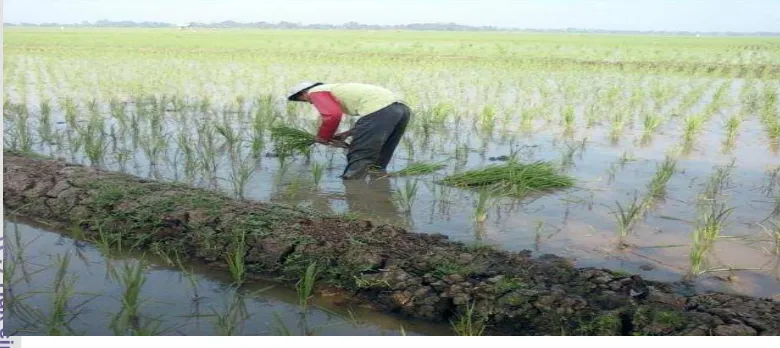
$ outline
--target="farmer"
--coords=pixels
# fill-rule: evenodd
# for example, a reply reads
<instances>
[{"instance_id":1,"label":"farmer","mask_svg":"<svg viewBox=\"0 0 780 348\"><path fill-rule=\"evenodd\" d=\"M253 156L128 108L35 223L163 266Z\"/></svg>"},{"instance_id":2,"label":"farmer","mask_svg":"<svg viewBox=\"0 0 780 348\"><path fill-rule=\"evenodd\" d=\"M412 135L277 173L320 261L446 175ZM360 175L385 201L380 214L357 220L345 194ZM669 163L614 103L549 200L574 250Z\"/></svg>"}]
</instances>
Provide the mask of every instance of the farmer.
<instances>
[{"instance_id":1,"label":"farmer","mask_svg":"<svg viewBox=\"0 0 780 348\"><path fill-rule=\"evenodd\" d=\"M385 171L404 133L412 111L396 97L393 92L381 87L362 83L335 83L331 84L304 82L292 88L288 97L290 101L308 102L314 106L322 117L322 122L316 137L318 143L329 145L336 145L336 141L343 141L348 137L352 137L347 156L347 165L341 177L347 180L364 178L371 167L375 167L381 171ZM336 134L343 114L361 117L352 129Z\"/></svg>"}]
</instances>

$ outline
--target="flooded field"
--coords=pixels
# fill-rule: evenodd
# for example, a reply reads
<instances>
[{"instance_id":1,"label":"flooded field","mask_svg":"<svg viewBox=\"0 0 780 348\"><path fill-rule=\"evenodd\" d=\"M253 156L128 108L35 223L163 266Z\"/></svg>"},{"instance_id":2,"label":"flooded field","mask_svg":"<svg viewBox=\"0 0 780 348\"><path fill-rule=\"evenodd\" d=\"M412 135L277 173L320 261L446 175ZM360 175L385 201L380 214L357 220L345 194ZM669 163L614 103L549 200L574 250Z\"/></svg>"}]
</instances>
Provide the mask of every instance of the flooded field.
<instances>
[{"instance_id":1,"label":"flooded field","mask_svg":"<svg viewBox=\"0 0 780 348\"><path fill-rule=\"evenodd\" d=\"M142 335L418 335L452 335L451 327L414 321L404 321L361 308L347 308L337 305L333 298L318 298L307 308L302 308L294 290L267 280L249 281L236 291L227 272L214 271L199 265L183 265L139 253L115 251L107 256L98 248L57 233L47 231L35 222L4 220L6 285L11 284L5 296L6 328L15 335L118 335L131 333ZM134 320L127 320L125 316L130 310L137 311ZM134 298L134 283L141 286Z\"/></svg>"},{"instance_id":2,"label":"flooded field","mask_svg":"<svg viewBox=\"0 0 780 348\"><path fill-rule=\"evenodd\" d=\"M780 293L780 40L767 38L682 38L506 34L351 32L100 30L59 31L16 29L4 31L4 148L28 151L149 178L223 190L244 199L275 201L399 224L417 232L444 234L455 240L489 244L505 250L529 250L575 258L578 265L606 267L656 280L677 281L687 276L697 287L773 298ZM397 91L414 109L413 119L389 169L395 171L417 162L443 163L447 167L433 174L347 183L338 178L345 164L344 150L316 145L309 157L277 158L268 131L274 125L287 125L315 131L319 121L311 106L284 103L285 89L301 80L356 81L379 84ZM502 162L509 157L522 162L548 161L576 181L573 188L512 198L442 185L439 180L447 175ZM397 328L372 324L367 327L328 329L324 332L393 333ZM294 328L294 305L273 298L276 307ZM181 274L173 270L147 273L162 282ZM176 308L175 312L188 312L191 300L183 294ZM32 243L27 252L48 254L46 244ZM83 270L76 273L104 283L102 271L91 276ZM204 275L205 291L220 287ZM50 240L56 235L32 231ZM344 119L341 130L356 120ZM185 280L179 293L188 294Z\"/></svg>"}]
</instances>

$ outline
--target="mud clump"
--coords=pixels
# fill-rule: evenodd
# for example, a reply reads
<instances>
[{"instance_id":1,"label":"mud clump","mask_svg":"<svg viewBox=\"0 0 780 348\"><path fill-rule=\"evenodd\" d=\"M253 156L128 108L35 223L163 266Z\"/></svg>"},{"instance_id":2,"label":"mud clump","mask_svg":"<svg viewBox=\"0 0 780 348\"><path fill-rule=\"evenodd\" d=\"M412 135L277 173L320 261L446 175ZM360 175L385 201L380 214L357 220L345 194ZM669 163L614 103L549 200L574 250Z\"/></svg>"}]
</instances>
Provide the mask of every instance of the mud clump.
<instances>
[{"instance_id":1,"label":"mud clump","mask_svg":"<svg viewBox=\"0 0 780 348\"><path fill-rule=\"evenodd\" d=\"M676 293L670 285L592 268L575 268L570 260L553 255L532 258L530 252L504 252L485 247L472 247L450 241L444 235L411 233L399 227L344 219L276 204L234 200L220 193L176 184L155 182L119 173L112 173L55 160L30 158L6 152L4 156L4 201L7 210L71 227L79 226L87 237L95 237L99 229L109 237L135 247L174 251L180 257L200 260L224 268L228 252L235 249L236 240L244 240L246 270L250 272L276 276L296 282L313 261L319 266L317 285L339 290L353 300L371 304L378 309L433 321L454 321L464 315L470 315L473 322L486 325L488 334L547 335L780 335L780 303L771 300L719 293L684 295Z\"/></svg>"}]
</instances>

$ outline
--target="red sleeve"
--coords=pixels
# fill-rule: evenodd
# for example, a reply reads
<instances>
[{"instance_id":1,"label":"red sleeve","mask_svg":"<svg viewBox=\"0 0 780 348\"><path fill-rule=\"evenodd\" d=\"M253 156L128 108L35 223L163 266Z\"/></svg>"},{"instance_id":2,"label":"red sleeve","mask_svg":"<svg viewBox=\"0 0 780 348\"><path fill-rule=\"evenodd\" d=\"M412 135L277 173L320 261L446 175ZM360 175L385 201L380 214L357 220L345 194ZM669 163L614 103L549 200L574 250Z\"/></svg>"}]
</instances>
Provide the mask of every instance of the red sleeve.
<instances>
[{"instance_id":1,"label":"red sleeve","mask_svg":"<svg viewBox=\"0 0 780 348\"><path fill-rule=\"evenodd\" d=\"M316 92L308 94L311 102L321 115L322 121L320 128L317 135L325 140L329 140L332 138L339 126L343 113L340 103L334 98L330 92Z\"/></svg>"}]
</instances>

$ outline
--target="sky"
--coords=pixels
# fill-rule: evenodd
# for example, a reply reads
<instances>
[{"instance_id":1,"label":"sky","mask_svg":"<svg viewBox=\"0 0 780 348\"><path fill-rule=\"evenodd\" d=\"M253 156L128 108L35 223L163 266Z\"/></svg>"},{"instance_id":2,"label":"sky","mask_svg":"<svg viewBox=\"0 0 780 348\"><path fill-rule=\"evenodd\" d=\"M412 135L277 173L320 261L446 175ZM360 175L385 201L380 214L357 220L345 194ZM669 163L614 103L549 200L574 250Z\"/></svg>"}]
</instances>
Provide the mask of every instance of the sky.
<instances>
[{"instance_id":1,"label":"sky","mask_svg":"<svg viewBox=\"0 0 780 348\"><path fill-rule=\"evenodd\" d=\"M450 22L467 25L543 29L578 28L615 30L696 31L723 31L746 32L765 31L780 32L780 0L677 0L467 0L193 0L3 0L3 21L14 23L24 22L33 23L51 22L62 23L77 23L83 21L111 20L152 21L185 24L191 22L218 22L229 20L240 22L274 22L285 21L306 24L341 24L352 21L361 23L386 25L415 23Z\"/></svg>"}]
</instances>

